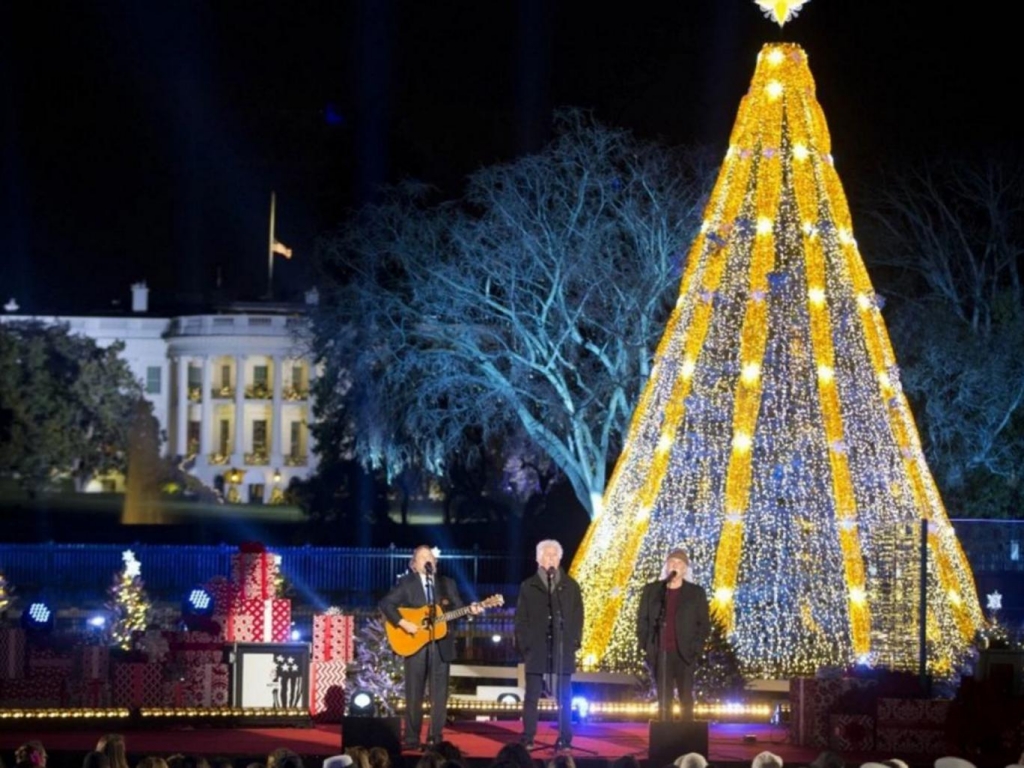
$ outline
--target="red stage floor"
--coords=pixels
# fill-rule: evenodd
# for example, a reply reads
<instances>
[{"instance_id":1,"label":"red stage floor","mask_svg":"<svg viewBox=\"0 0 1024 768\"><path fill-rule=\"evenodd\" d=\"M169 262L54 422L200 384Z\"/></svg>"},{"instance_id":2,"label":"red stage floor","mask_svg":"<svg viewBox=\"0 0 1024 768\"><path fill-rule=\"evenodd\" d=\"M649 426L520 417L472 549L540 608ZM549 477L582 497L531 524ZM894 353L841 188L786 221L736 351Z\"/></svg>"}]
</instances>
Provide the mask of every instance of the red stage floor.
<instances>
[{"instance_id":1,"label":"red stage floor","mask_svg":"<svg viewBox=\"0 0 1024 768\"><path fill-rule=\"evenodd\" d=\"M340 725L322 725L311 728L222 729L206 727L127 731L125 735L133 763L145 755L165 756L178 752L209 757L222 756L260 760L276 747L288 747L305 756L320 758L340 752ZM820 750L789 744L787 729L761 725L713 724L709 734L709 758L716 766L749 765L752 758L761 751L768 750L782 756L787 765L807 765ZM591 723L574 726L574 757L580 766L604 764L628 753L643 760L647 757L648 731L647 723ZM521 727L519 721L465 721L444 730L445 738L456 744L470 761L483 766L506 743L518 739ZM81 765L81 755L93 748L102 729L91 731L79 730L0 732L0 751L7 762L14 747L30 738L40 738L59 766ZM536 742L554 743L556 734L555 723L541 722ZM847 765L856 766L870 759L886 759L895 755L846 754ZM544 749L534 752L536 758L546 761L553 753ZM931 766L930 759L907 762ZM417 753L406 753L411 763ZM316 768L316 760L310 760L311 768Z\"/></svg>"}]
</instances>

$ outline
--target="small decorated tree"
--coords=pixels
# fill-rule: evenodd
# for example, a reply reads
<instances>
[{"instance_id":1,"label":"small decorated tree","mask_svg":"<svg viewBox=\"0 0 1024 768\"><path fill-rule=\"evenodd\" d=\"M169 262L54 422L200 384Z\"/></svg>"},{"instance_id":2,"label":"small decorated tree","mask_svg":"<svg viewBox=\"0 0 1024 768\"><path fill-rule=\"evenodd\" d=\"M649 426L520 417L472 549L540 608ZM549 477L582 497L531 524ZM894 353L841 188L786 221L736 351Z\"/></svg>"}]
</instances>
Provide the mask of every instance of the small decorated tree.
<instances>
[{"instance_id":1,"label":"small decorated tree","mask_svg":"<svg viewBox=\"0 0 1024 768\"><path fill-rule=\"evenodd\" d=\"M10 605L13 591L2 570L0 573L0 617L2 617L4 613Z\"/></svg>"},{"instance_id":2,"label":"small decorated tree","mask_svg":"<svg viewBox=\"0 0 1024 768\"><path fill-rule=\"evenodd\" d=\"M111 614L110 636L111 644L126 650L130 648L133 633L146 628L151 607L150 600L146 594L141 576L141 564L131 550L126 550L122 556L124 567L121 572L115 575L112 585L108 590L108 600L107 607Z\"/></svg>"},{"instance_id":3,"label":"small decorated tree","mask_svg":"<svg viewBox=\"0 0 1024 768\"><path fill-rule=\"evenodd\" d=\"M711 631L705 643L704 653L696 668L694 685L695 699L700 702L709 702L718 700L725 696L743 691L744 681L737 652L729 638L722 623L716 616L712 614Z\"/></svg>"},{"instance_id":4,"label":"small decorated tree","mask_svg":"<svg viewBox=\"0 0 1024 768\"><path fill-rule=\"evenodd\" d=\"M392 651L385 632L383 616L375 615L369 619L355 635L355 660L349 665L347 690L351 693L360 690L370 692L388 715L393 713L396 701L403 696L403 666L399 656Z\"/></svg>"}]
</instances>

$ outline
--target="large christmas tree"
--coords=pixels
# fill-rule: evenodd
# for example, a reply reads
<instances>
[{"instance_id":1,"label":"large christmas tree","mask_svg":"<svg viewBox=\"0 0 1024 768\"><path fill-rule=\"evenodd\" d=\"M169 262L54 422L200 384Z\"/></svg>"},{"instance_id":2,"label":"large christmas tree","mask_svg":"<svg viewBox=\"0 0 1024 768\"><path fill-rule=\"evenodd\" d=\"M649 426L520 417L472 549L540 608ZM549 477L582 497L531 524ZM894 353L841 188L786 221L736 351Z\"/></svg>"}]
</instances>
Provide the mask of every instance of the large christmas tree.
<instances>
[{"instance_id":1,"label":"large christmas tree","mask_svg":"<svg viewBox=\"0 0 1024 768\"><path fill-rule=\"evenodd\" d=\"M695 581L707 587L714 609L729 632L747 674L777 676L862 661L897 668L916 668L918 656L919 547L921 520L927 520L927 643L931 670L947 673L983 621L972 576L924 459L876 296L859 252L842 186L833 164L829 134L804 51L796 45L772 44L761 50L750 89L741 103L726 156L690 254L680 293L605 497L605 509L592 523L571 569L584 587L586 615L583 664L623 670L639 664L633 625L641 586L657 576L666 552L679 544L691 553Z\"/></svg>"}]
</instances>

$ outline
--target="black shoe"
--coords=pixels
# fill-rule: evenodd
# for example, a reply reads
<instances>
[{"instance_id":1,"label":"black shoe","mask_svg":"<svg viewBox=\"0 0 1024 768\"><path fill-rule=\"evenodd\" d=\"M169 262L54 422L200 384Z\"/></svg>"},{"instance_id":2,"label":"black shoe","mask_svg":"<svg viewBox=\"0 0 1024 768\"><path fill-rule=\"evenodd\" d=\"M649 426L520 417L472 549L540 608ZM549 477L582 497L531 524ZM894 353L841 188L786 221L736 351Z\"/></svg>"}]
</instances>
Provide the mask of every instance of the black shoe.
<instances>
[{"instance_id":1,"label":"black shoe","mask_svg":"<svg viewBox=\"0 0 1024 768\"><path fill-rule=\"evenodd\" d=\"M429 736L425 744L426 748L432 748L437 746L442 741L442 737L433 736Z\"/></svg>"},{"instance_id":2,"label":"black shoe","mask_svg":"<svg viewBox=\"0 0 1024 768\"><path fill-rule=\"evenodd\" d=\"M422 750L422 744L418 741L403 741L401 747L402 751L418 751Z\"/></svg>"},{"instance_id":3,"label":"black shoe","mask_svg":"<svg viewBox=\"0 0 1024 768\"><path fill-rule=\"evenodd\" d=\"M530 750L535 748L534 740L530 737L524 736L520 738L519 742L525 749Z\"/></svg>"},{"instance_id":4,"label":"black shoe","mask_svg":"<svg viewBox=\"0 0 1024 768\"><path fill-rule=\"evenodd\" d=\"M571 743L570 741L559 738L556 742L554 747L555 751L566 751L571 749Z\"/></svg>"}]
</instances>

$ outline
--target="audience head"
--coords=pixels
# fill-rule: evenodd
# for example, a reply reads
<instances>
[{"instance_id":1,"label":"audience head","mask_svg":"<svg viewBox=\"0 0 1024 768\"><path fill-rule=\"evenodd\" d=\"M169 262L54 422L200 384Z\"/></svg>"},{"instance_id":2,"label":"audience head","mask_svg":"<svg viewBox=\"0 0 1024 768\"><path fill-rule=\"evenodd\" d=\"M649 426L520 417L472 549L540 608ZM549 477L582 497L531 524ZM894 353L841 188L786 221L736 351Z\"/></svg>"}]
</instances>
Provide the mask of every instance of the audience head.
<instances>
[{"instance_id":1,"label":"audience head","mask_svg":"<svg viewBox=\"0 0 1024 768\"><path fill-rule=\"evenodd\" d=\"M36 740L31 740L18 747L15 751L15 763L18 768L37 768L46 766L48 757L45 749L40 741Z\"/></svg>"},{"instance_id":2,"label":"audience head","mask_svg":"<svg viewBox=\"0 0 1024 768\"><path fill-rule=\"evenodd\" d=\"M371 768L391 768L391 759L390 754L385 747L376 746L369 749L368 757Z\"/></svg>"},{"instance_id":3,"label":"audience head","mask_svg":"<svg viewBox=\"0 0 1024 768\"><path fill-rule=\"evenodd\" d=\"M502 762L509 762L514 764L518 768L535 768L535 763L525 745L518 741L507 743L501 747L495 759L495 763Z\"/></svg>"},{"instance_id":4,"label":"audience head","mask_svg":"<svg viewBox=\"0 0 1024 768\"><path fill-rule=\"evenodd\" d=\"M571 754L557 754L547 763L547 768L576 768L576 764Z\"/></svg>"},{"instance_id":5,"label":"audience head","mask_svg":"<svg viewBox=\"0 0 1024 768\"><path fill-rule=\"evenodd\" d=\"M837 753L829 751L822 751L810 765L809 768L845 768L845 764L842 757Z\"/></svg>"},{"instance_id":6,"label":"audience head","mask_svg":"<svg viewBox=\"0 0 1024 768\"><path fill-rule=\"evenodd\" d=\"M167 761L164 758L156 756L147 756L139 762L136 768L169 768Z\"/></svg>"},{"instance_id":7,"label":"audience head","mask_svg":"<svg viewBox=\"0 0 1024 768\"><path fill-rule=\"evenodd\" d=\"M463 766L465 762L463 754L460 748L450 741L446 740L442 740L436 746L434 750L444 758L446 762L456 766Z\"/></svg>"},{"instance_id":8,"label":"audience head","mask_svg":"<svg viewBox=\"0 0 1024 768\"><path fill-rule=\"evenodd\" d=\"M119 734L108 734L101 737L97 743L96 747L96 751L106 754L111 768L129 768L128 764L126 747L124 737Z\"/></svg>"},{"instance_id":9,"label":"audience head","mask_svg":"<svg viewBox=\"0 0 1024 768\"><path fill-rule=\"evenodd\" d=\"M432 750L426 750L416 763L416 768L441 768L444 766L445 762L444 758L438 753Z\"/></svg>"},{"instance_id":10,"label":"audience head","mask_svg":"<svg viewBox=\"0 0 1024 768\"><path fill-rule=\"evenodd\" d=\"M177 753L166 758L166 762L167 768L210 768L209 762L204 757L188 755Z\"/></svg>"},{"instance_id":11,"label":"audience head","mask_svg":"<svg viewBox=\"0 0 1024 768\"><path fill-rule=\"evenodd\" d=\"M302 762L300 757L293 751L287 748L282 747L274 750L268 755L266 763L266 768L302 768Z\"/></svg>"},{"instance_id":12,"label":"audience head","mask_svg":"<svg viewBox=\"0 0 1024 768\"><path fill-rule=\"evenodd\" d=\"M252 762L248 764L247 763L246 768L266 768L266 767L263 763L257 762Z\"/></svg>"},{"instance_id":13,"label":"audience head","mask_svg":"<svg viewBox=\"0 0 1024 768\"><path fill-rule=\"evenodd\" d=\"M953 756L946 756L935 759L934 768L975 768L974 764L965 759Z\"/></svg>"},{"instance_id":14,"label":"audience head","mask_svg":"<svg viewBox=\"0 0 1024 768\"><path fill-rule=\"evenodd\" d=\"M706 768L708 764L706 758L698 752L691 752L680 756L672 763L677 768Z\"/></svg>"},{"instance_id":15,"label":"audience head","mask_svg":"<svg viewBox=\"0 0 1024 768\"><path fill-rule=\"evenodd\" d=\"M779 756L769 751L763 751L754 757L751 764L751 768L782 768L783 764L783 759Z\"/></svg>"},{"instance_id":16,"label":"audience head","mask_svg":"<svg viewBox=\"0 0 1024 768\"><path fill-rule=\"evenodd\" d=\"M612 768L639 768L639 762L635 756L631 754L627 754L616 759L612 764Z\"/></svg>"},{"instance_id":17,"label":"audience head","mask_svg":"<svg viewBox=\"0 0 1024 768\"><path fill-rule=\"evenodd\" d=\"M369 757L368 751L365 747L359 746L354 746L345 749L345 754L351 757L353 764L353 768L370 768Z\"/></svg>"},{"instance_id":18,"label":"audience head","mask_svg":"<svg viewBox=\"0 0 1024 768\"><path fill-rule=\"evenodd\" d=\"M909 768L908 764L904 761L900 759L896 758L891 758L882 762L886 768Z\"/></svg>"},{"instance_id":19,"label":"audience head","mask_svg":"<svg viewBox=\"0 0 1024 768\"><path fill-rule=\"evenodd\" d=\"M109 759L105 753L97 751L90 751L84 756L83 761L82 768L111 768Z\"/></svg>"},{"instance_id":20,"label":"audience head","mask_svg":"<svg viewBox=\"0 0 1024 768\"><path fill-rule=\"evenodd\" d=\"M323 763L322 768L352 768L353 760L350 754L341 754L326 758Z\"/></svg>"}]
</instances>

